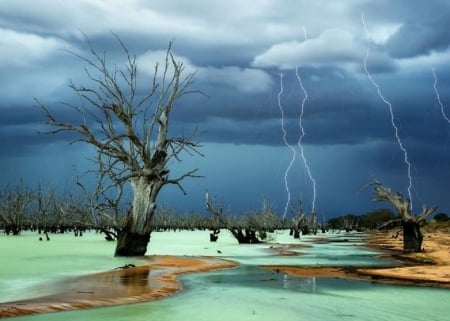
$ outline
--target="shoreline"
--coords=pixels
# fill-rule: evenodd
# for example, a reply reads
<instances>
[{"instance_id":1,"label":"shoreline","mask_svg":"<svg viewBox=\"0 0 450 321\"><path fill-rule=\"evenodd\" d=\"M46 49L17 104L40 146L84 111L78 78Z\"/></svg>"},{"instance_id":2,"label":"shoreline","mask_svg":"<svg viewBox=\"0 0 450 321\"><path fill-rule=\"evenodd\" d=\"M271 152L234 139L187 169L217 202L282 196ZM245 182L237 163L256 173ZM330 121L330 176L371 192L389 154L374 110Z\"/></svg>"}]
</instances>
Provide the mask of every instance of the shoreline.
<instances>
[{"instance_id":1,"label":"shoreline","mask_svg":"<svg viewBox=\"0 0 450 321\"><path fill-rule=\"evenodd\" d=\"M396 238L392 237L395 233L391 231L384 232L373 232L369 234L366 246L375 249L385 252L379 257L393 258L402 262L400 266L396 267L353 267L349 266L335 267L302 267L275 265L264 266L264 268L278 273L281 272L294 276L312 276L346 278L376 282L380 282L401 285L409 285L433 287L446 288L450 289L450 234L441 232L425 232L423 244L425 251L416 253L404 253L402 250L402 236L400 235Z\"/></svg>"},{"instance_id":2,"label":"shoreline","mask_svg":"<svg viewBox=\"0 0 450 321\"><path fill-rule=\"evenodd\" d=\"M423 232L424 236L423 243L424 251L415 253L404 253L402 250L402 234L395 238L393 231L373 233L369 238L367 246L387 251L391 257L402 261L403 265L399 267L391 268L357 269L361 275L370 275L373 279L377 278L389 280L396 280L410 283L416 285L430 286L450 288L450 234L441 232Z\"/></svg>"},{"instance_id":3,"label":"shoreline","mask_svg":"<svg viewBox=\"0 0 450 321\"><path fill-rule=\"evenodd\" d=\"M60 293L37 298L0 303L0 318L30 315L34 314L102 307L151 301L169 296L182 290L182 286L177 277L184 274L230 268L239 265L232 261L210 257L186 257L158 255L158 256L148 256L149 264L125 269L119 269L78 277L69 281L70 285Z\"/></svg>"}]
</instances>

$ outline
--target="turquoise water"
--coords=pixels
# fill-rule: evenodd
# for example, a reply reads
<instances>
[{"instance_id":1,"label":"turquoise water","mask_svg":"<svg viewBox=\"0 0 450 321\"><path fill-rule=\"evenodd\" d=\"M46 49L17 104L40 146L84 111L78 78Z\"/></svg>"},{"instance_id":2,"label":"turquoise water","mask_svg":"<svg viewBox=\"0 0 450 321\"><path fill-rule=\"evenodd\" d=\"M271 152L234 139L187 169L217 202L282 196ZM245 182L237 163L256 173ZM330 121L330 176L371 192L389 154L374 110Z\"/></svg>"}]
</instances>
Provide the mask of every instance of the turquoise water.
<instances>
[{"instance_id":1,"label":"turquoise water","mask_svg":"<svg viewBox=\"0 0 450 321\"><path fill-rule=\"evenodd\" d=\"M345 262L355 265L369 265L373 261L383 265L398 263L377 259L377 252L360 247L364 235L359 235L344 243L313 244L313 237L302 239L301 243L312 247L297 249L306 255L285 258L276 256L268 249L270 245L242 246L235 244L233 239L223 234L216 244L207 242L207 232L155 233L152 238L153 245L149 253L168 254L185 253L191 256L206 252L226 257L231 256L242 263L238 268L189 275L182 277L183 291L171 297L152 302L86 310L62 312L15 318L13 320L93 320L97 321L178 320L238 320L322 320L450 320L450 291L443 289L389 285L371 282L319 277L293 277L259 268L258 264L280 264L279 261L300 265L305 264L338 265ZM64 256L57 259L52 256L62 254L57 244L51 253L30 250L26 255L36 254L31 258L26 258L25 254L17 254L8 264L15 265L14 261L40 261L43 254L47 263L60 260L65 272L57 277L66 277L103 269L122 264L125 259L115 259L110 256L115 246L91 234L85 243L78 239L79 246L66 248ZM28 267L22 267L18 264L16 270L9 268L7 273L0 273L0 279L3 283L9 274L18 281L27 276ZM284 234L277 234L277 246L294 241ZM53 268L48 267L43 276L47 281L51 278ZM39 275L33 273L34 285L41 284ZM4 238L0 238L2 249L2 262L5 262L3 250ZM75 258L82 260L73 266L70 262ZM0 293L1 299L5 293L3 288ZM24 292L18 289L16 296ZM24 240L22 246L28 243Z\"/></svg>"}]
</instances>

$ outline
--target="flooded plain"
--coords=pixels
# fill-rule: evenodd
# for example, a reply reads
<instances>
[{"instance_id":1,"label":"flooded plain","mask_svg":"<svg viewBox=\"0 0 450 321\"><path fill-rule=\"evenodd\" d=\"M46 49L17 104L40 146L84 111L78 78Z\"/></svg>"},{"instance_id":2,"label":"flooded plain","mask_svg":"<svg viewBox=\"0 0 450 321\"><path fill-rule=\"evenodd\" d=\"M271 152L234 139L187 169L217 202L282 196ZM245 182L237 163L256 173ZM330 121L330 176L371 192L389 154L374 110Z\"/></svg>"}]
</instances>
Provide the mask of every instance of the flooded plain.
<instances>
[{"instance_id":1,"label":"flooded plain","mask_svg":"<svg viewBox=\"0 0 450 321\"><path fill-rule=\"evenodd\" d=\"M97 321L176 320L321 320L448 320L450 309L450 291L445 289L410 286L391 285L375 282L344 279L333 277L293 277L279 272L260 268L265 265L322 266L378 266L398 265L397 261L379 258L380 252L364 247L364 234L331 233L326 236L332 242L321 242L322 234L304 237L300 240L295 240L285 231L273 233L269 244L239 245L227 231L222 231L216 244L209 242L209 231L184 231L180 232L153 232L147 255L206 256L232 260L239 263L238 267L209 272L189 274L181 277L182 291L166 298L149 302L83 310L61 312L10 318L18 321L27 320L93 320ZM92 232L77 238L70 234L62 235L51 235L51 241L39 241L36 233L27 232L20 236L0 236L1 257L2 267L0 271L0 304L10 301L36 297L62 292L72 278L97 272L108 271L125 264L149 264L146 260L113 257L115 244L104 240L103 236ZM289 255L279 256L280 249L289 251Z\"/></svg>"}]
</instances>

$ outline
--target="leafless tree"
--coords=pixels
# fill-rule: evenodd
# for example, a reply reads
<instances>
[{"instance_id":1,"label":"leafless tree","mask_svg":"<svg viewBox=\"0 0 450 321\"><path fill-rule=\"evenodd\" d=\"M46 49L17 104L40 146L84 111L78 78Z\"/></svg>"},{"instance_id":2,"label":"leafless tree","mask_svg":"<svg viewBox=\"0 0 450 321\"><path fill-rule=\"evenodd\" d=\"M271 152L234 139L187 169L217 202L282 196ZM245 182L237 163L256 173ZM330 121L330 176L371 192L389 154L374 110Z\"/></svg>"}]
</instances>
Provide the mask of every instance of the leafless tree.
<instances>
[{"instance_id":1,"label":"leafless tree","mask_svg":"<svg viewBox=\"0 0 450 321\"><path fill-rule=\"evenodd\" d=\"M89 41L90 58L71 52L87 64L85 71L91 86L77 85L71 82L69 86L80 98L81 103L77 105L67 103L63 104L80 116L80 123L58 119L48 107L37 101L46 116L46 123L55 129L44 132L48 134L57 134L65 132L78 134L79 140L96 148L99 180L108 180L117 185L130 181L133 193L132 205L118 233L118 239L115 256L136 256L145 254L152 229L152 220L155 212L157 196L164 185L173 184L185 192L180 182L187 177L196 177L197 168L175 177L170 176L169 164L172 160L180 161L180 153L185 151L191 154L198 153L199 143L195 140L196 131L189 137L169 136L169 116L176 104L184 95L195 92L190 90L194 80L194 73L185 74L185 66L176 60L172 53L172 44L168 47L163 65L156 64L153 76L149 81L147 92L143 94L138 91L138 71L136 57L130 54L123 42L116 36L126 58L124 69L108 66L106 56L98 53Z\"/></svg>"},{"instance_id":2,"label":"leafless tree","mask_svg":"<svg viewBox=\"0 0 450 321\"><path fill-rule=\"evenodd\" d=\"M254 244L263 242L267 236L266 233L267 232L264 227L264 223L253 217L237 219L230 218L224 213L224 209L223 205L217 203L217 201L215 205L210 198L209 193L206 193L206 207L207 211L211 213L220 223L224 227L229 230L238 242L240 244Z\"/></svg>"},{"instance_id":3,"label":"leafless tree","mask_svg":"<svg viewBox=\"0 0 450 321\"><path fill-rule=\"evenodd\" d=\"M418 252L422 251L423 235L421 231L421 226L431 214L433 214L437 208L437 206L429 207L423 206L422 213L418 214L414 214L411 209L411 204L409 199L404 199L402 194L398 192L396 193L392 193L389 188L384 187L379 181L376 180L362 188L374 185L374 196L373 201L385 201L391 203L395 208L400 217L400 221L403 231L403 250L410 252ZM393 223L391 221L385 224Z\"/></svg>"},{"instance_id":4,"label":"leafless tree","mask_svg":"<svg viewBox=\"0 0 450 321\"><path fill-rule=\"evenodd\" d=\"M29 211L32 198L32 193L22 182L15 188L7 186L0 190L0 226L3 226L6 234L12 233L14 235L19 235L29 222Z\"/></svg>"},{"instance_id":5,"label":"leafless tree","mask_svg":"<svg viewBox=\"0 0 450 321\"><path fill-rule=\"evenodd\" d=\"M295 239L300 237L300 231L303 235L307 235L311 233L316 234L318 229L320 225L317 221L316 216L317 218L317 213L313 211L309 217L304 213L302 200L300 200L297 206L292 208L291 211L293 217L291 221L291 233Z\"/></svg>"},{"instance_id":6,"label":"leafless tree","mask_svg":"<svg viewBox=\"0 0 450 321\"><path fill-rule=\"evenodd\" d=\"M264 198L260 207L250 211L247 215L247 220L250 226L255 226L261 231L274 232L274 230L283 228L283 223L281 219L277 214L273 206L267 198Z\"/></svg>"},{"instance_id":7,"label":"leafless tree","mask_svg":"<svg viewBox=\"0 0 450 321\"><path fill-rule=\"evenodd\" d=\"M69 222L65 222L65 220L61 217L62 213L60 210L62 202L59 200L54 186L50 186L50 185L46 188L44 188L43 184L39 182L34 190L32 194L32 199L33 201L32 206L33 221L39 231L39 233L44 232L48 232L51 230L55 231L59 228L62 223L70 224Z\"/></svg>"},{"instance_id":8,"label":"leafless tree","mask_svg":"<svg viewBox=\"0 0 450 321\"><path fill-rule=\"evenodd\" d=\"M105 234L105 239L109 241L113 241L117 239L117 234L120 229L121 224L121 220L123 217L123 208L125 203L122 199L123 193L123 182L120 184L109 185L108 187L103 187L102 181L98 182L97 187L94 192L90 191L80 179L78 175L76 177L76 185L81 189L84 202L84 212L80 221L80 225L83 225L87 228L92 228ZM115 189L111 194L111 189Z\"/></svg>"}]
</instances>

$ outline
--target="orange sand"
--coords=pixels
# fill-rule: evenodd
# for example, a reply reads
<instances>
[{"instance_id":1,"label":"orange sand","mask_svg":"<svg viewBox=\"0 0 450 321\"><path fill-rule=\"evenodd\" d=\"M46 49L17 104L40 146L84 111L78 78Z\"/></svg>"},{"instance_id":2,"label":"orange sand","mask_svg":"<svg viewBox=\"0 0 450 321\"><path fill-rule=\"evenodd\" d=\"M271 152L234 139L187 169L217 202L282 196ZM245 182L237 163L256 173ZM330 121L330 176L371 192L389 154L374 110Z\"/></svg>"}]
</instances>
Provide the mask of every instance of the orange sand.
<instances>
[{"instance_id":1,"label":"orange sand","mask_svg":"<svg viewBox=\"0 0 450 321\"><path fill-rule=\"evenodd\" d=\"M236 263L229 261L212 258L195 258L164 256L150 257L151 262L147 265L133 268L110 271L81 277L71 281L70 289L62 293L33 299L4 303L0 304L0 317L6 317L68 310L83 309L95 307L142 302L165 297L181 290L181 286L176 277L181 274L235 267Z\"/></svg>"},{"instance_id":2,"label":"orange sand","mask_svg":"<svg viewBox=\"0 0 450 321\"><path fill-rule=\"evenodd\" d=\"M450 234L440 232L432 233L424 233L424 239L423 243L424 251L419 253L402 253L402 236L400 232L398 238L394 238L394 232L380 232L372 235L369 240L369 246L389 250L396 257L404 261L406 265L398 268L380 269L359 269L358 272L362 274L389 279L405 280L414 283L426 285L435 285L450 288Z\"/></svg>"},{"instance_id":3,"label":"orange sand","mask_svg":"<svg viewBox=\"0 0 450 321\"><path fill-rule=\"evenodd\" d=\"M398 238L393 238L394 232L378 232L373 234L369 237L368 246L387 251L383 256L390 257L401 260L403 263L401 267L391 268L363 268L341 267L306 267L278 266L266 266L265 268L275 271L297 276L319 276L374 280L400 284L412 284L428 286L434 286L450 288L450 234L444 233L424 233L424 240L423 244L425 251L420 253L403 253L402 248L402 239L401 232Z\"/></svg>"}]
</instances>

